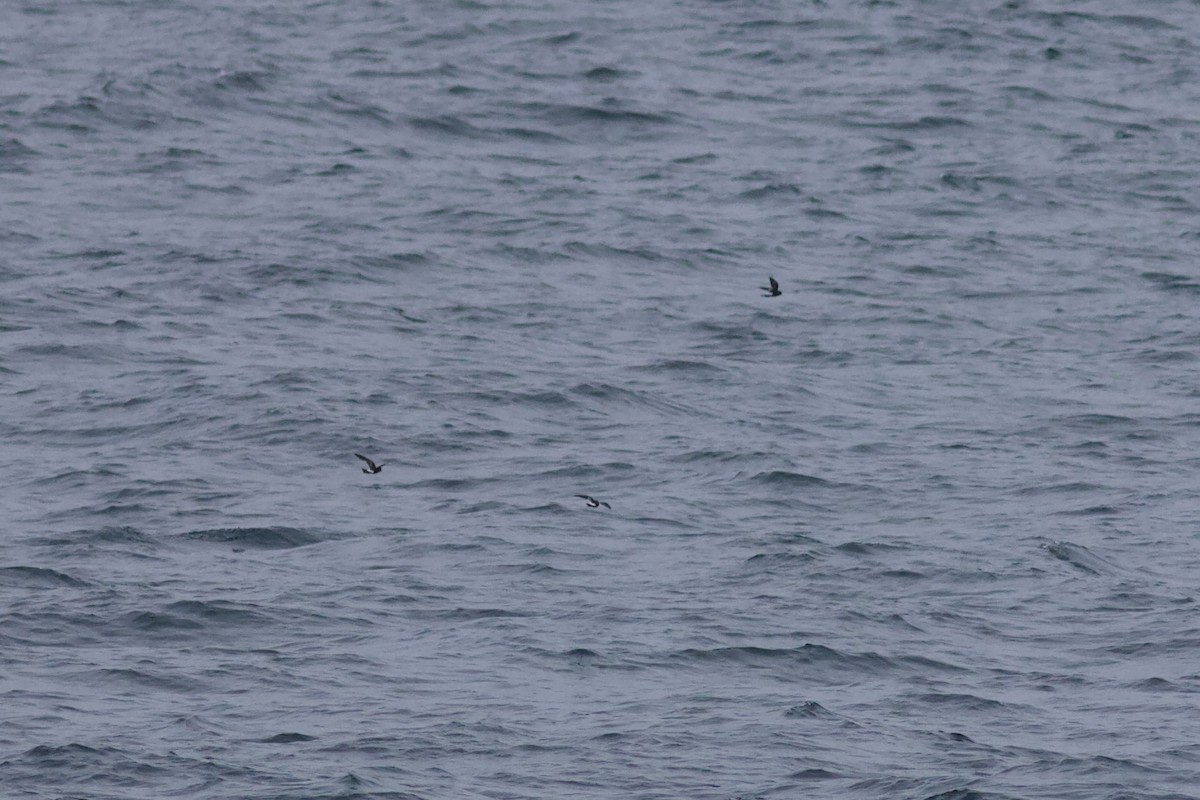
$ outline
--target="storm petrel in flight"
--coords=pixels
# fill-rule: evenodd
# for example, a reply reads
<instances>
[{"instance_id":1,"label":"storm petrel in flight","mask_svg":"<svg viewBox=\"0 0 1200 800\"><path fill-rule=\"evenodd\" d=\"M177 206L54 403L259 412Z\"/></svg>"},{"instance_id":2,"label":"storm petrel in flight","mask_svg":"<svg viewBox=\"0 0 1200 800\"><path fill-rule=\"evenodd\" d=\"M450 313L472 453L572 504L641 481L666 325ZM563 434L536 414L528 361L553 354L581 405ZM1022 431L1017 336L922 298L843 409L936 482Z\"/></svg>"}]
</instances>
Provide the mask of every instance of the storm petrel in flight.
<instances>
[{"instance_id":1,"label":"storm petrel in flight","mask_svg":"<svg viewBox=\"0 0 1200 800\"><path fill-rule=\"evenodd\" d=\"M759 287L769 293L763 296L766 297L776 297L782 294L777 281L773 277L769 277L769 287Z\"/></svg>"},{"instance_id":2,"label":"storm petrel in flight","mask_svg":"<svg viewBox=\"0 0 1200 800\"><path fill-rule=\"evenodd\" d=\"M592 508L597 508L602 506L611 510L611 507L609 503L603 501L599 501L589 495L581 494L574 495L575 496L586 500L587 507Z\"/></svg>"},{"instance_id":3,"label":"storm petrel in flight","mask_svg":"<svg viewBox=\"0 0 1200 800\"><path fill-rule=\"evenodd\" d=\"M354 455L366 463L367 467L363 468L362 472L366 474L378 474L382 469L383 465L376 465L371 459L356 453Z\"/></svg>"}]
</instances>

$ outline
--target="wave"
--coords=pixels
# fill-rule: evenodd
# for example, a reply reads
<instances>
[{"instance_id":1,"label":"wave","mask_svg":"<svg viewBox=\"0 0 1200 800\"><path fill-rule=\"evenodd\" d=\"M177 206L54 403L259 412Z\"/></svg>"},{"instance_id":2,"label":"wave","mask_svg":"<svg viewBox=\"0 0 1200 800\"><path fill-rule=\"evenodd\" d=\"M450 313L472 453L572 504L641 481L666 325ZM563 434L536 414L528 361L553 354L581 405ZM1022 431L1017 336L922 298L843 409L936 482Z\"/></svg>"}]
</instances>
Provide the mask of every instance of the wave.
<instances>
[{"instance_id":1,"label":"wave","mask_svg":"<svg viewBox=\"0 0 1200 800\"><path fill-rule=\"evenodd\" d=\"M0 585L29 587L52 588L65 586L76 587L89 587L89 583L53 569L39 567L21 566L10 567L0 567Z\"/></svg>"},{"instance_id":2,"label":"wave","mask_svg":"<svg viewBox=\"0 0 1200 800\"><path fill-rule=\"evenodd\" d=\"M195 530L184 533L182 537L189 540L225 544L235 544L242 547L262 549L288 549L306 546L323 541L324 537L310 531L287 527L272 527L252 528L226 528Z\"/></svg>"},{"instance_id":3,"label":"wave","mask_svg":"<svg viewBox=\"0 0 1200 800\"><path fill-rule=\"evenodd\" d=\"M1042 545L1042 549L1051 556L1068 564L1083 572L1094 575L1111 574L1121 571L1117 565L1095 554L1085 547L1064 541L1055 541Z\"/></svg>"},{"instance_id":4,"label":"wave","mask_svg":"<svg viewBox=\"0 0 1200 800\"><path fill-rule=\"evenodd\" d=\"M749 480L771 487L798 488L844 486L815 476L783 470L772 470L753 475Z\"/></svg>"}]
</instances>

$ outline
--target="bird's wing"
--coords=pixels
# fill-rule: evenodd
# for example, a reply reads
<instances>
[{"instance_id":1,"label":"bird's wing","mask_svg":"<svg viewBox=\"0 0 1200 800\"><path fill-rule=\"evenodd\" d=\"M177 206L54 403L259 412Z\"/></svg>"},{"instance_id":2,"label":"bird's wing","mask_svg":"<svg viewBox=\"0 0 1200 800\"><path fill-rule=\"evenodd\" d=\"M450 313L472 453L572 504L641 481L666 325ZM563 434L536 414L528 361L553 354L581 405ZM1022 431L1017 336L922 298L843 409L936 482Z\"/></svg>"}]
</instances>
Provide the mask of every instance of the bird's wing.
<instances>
[{"instance_id":1,"label":"bird's wing","mask_svg":"<svg viewBox=\"0 0 1200 800\"><path fill-rule=\"evenodd\" d=\"M611 509L611 505L607 502L602 501L601 500L600 505L602 505L606 508Z\"/></svg>"},{"instance_id":2,"label":"bird's wing","mask_svg":"<svg viewBox=\"0 0 1200 800\"><path fill-rule=\"evenodd\" d=\"M772 291L777 291L779 286L778 282L773 277L769 277L769 281Z\"/></svg>"},{"instance_id":3,"label":"bird's wing","mask_svg":"<svg viewBox=\"0 0 1200 800\"><path fill-rule=\"evenodd\" d=\"M582 494L577 494L573 496L584 499L589 500L592 498L588 495Z\"/></svg>"},{"instance_id":4,"label":"bird's wing","mask_svg":"<svg viewBox=\"0 0 1200 800\"><path fill-rule=\"evenodd\" d=\"M354 454L354 455L365 462L371 467L373 468L377 465L369 458L357 453Z\"/></svg>"}]
</instances>

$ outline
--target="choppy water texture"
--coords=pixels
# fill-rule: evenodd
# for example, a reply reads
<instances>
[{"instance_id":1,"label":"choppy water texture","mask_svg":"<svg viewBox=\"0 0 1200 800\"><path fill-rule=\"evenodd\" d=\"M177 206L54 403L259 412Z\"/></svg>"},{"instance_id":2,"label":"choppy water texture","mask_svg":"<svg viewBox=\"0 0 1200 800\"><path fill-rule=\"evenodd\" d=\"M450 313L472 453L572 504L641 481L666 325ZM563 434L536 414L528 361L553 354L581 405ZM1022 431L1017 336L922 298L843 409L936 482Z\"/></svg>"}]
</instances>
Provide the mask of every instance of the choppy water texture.
<instances>
[{"instance_id":1,"label":"choppy water texture","mask_svg":"<svg viewBox=\"0 0 1200 800\"><path fill-rule=\"evenodd\" d=\"M1157 800L1200 797L1198 241L1200 16L1194 3L915 2L187 2L60 2L0 6L0 519L0 793L5 798L829 798ZM355 451L387 464L379 475L363 475ZM574 494L591 494L613 506L590 511ZM762 297L768 275L781 281L783 296Z\"/></svg>"}]
</instances>

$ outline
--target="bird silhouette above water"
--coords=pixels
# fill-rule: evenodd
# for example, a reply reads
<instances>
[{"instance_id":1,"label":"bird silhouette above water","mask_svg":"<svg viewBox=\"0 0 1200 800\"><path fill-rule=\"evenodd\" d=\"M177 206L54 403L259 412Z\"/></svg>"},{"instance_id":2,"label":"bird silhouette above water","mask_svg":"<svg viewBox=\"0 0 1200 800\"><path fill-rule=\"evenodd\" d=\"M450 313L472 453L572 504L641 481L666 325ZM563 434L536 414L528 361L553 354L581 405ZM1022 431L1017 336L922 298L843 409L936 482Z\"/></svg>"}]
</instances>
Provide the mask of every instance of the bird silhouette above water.
<instances>
[{"instance_id":1,"label":"bird silhouette above water","mask_svg":"<svg viewBox=\"0 0 1200 800\"><path fill-rule=\"evenodd\" d=\"M773 277L769 277L769 286L759 287L769 293L763 296L766 297L776 297L782 294L777 281Z\"/></svg>"},{"instance_id":2,"label":"bird silhouette above water","mask_svg":"<svg viewBox=\"0 0 1200 800\"><path fill-rule=\"evenodd\" d=\"M367 467L363 468L362 472L366 474L377 474L382 470L383 466L382 464L378 465L369 458L360 454L356 453L354 455L366 463Z\"/></svg>"},{"instance_id":3,"label":"bird silhouette above water","mask_svg":"<svg viewBox=\"0 0 1200 800\"><path fill-rule=\"evenodd\" d=\"M610 504L606 502L597 500L589 495L581 494L574 495L579 498L585 499L587 507L592 508L597 508L601 506L611 509Z\"/></svg>"}]
</instances>

